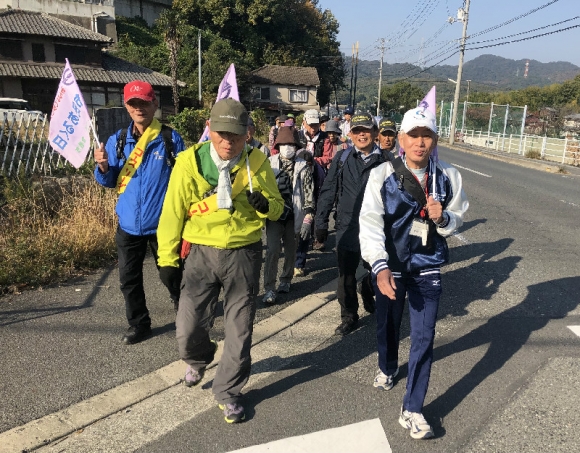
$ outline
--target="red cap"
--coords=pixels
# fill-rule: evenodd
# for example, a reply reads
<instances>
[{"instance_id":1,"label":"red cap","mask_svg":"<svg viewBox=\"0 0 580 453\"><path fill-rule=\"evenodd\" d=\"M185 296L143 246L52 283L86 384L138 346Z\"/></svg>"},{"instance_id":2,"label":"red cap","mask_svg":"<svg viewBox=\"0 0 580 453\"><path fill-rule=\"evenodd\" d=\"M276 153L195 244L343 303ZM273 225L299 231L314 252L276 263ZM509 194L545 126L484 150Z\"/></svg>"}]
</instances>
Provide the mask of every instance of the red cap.
<instances>
[{"instance_id":1,"label":"red cap","mask_svg":"<svg viewBox=\"0 0 580 453\"><path fill-rule=\"evenodd\" d=\"M137 98L146 101L150 102L156 99L156 97L152 86L148 83L143 81L135 80L125 85L124 90L124 101L125 103L132 99Z\"/></svg>"}]
</instances>

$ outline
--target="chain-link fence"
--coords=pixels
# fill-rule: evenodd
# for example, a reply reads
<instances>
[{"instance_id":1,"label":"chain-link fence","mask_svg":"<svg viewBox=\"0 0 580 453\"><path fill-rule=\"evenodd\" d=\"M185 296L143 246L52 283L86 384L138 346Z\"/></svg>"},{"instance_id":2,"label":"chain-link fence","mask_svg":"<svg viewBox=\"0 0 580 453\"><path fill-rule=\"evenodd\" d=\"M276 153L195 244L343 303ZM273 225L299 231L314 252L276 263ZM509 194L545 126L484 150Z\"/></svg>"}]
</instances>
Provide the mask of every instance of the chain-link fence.
<instances>
[{"instance_id":1,"label":"chain-link fence","mask_svg":"<svg viewBox=\"0 0 580 453\"><path fill-rule=\"evenodd\" d=\"M563 139L525 134L525 121L527 113L527 107L481 103L464 102L458 106L455 133L455 142L488 148L509 153L515 153L532 158L542 159L569 165L580 166L580 157L579 140L575 137L569 136ZM444 137L449 137L453 111L453 102L446 102L442 101L439 107L439 136Z\"/></svg>"}]
</instances>

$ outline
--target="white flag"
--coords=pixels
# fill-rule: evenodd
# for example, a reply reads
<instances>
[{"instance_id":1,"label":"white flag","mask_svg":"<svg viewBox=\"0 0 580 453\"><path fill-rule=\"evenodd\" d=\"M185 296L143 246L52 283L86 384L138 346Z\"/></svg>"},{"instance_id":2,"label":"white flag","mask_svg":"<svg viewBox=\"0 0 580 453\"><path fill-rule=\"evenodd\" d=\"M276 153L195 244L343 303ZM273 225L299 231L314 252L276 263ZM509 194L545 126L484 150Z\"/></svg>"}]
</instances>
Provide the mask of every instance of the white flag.
<instances>
[{"instance_id":1,"label":"white flag","mask_svg":"<svg viewBox=\"0 0 580 453\"><path fill-rule=\"evenodd\" d=\"M53 105L49 130L49 140L51 147L65 158L77 169L83 164L90 149L90 132L91 120L82 95L67 58L66 63Z\"/></svg>"}]
</instances>

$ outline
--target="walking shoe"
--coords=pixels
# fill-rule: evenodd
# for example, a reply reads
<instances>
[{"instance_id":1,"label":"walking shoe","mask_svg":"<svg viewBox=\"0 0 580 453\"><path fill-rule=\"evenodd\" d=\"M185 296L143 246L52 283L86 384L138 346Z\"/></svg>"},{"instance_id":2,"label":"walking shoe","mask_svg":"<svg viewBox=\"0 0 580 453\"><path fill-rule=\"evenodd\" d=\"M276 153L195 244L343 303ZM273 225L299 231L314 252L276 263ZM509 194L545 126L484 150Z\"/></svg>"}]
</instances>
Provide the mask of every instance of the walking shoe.
<instances>
[{"instance_id":1,"label":"walking shoe","mask_svg":"<svg viewBox=\"0 0 580 453\"><path fill-rule=\"evenodd\" d=\"M401 408L401 413L399 419L399 423L406 429L410 431L410 436L415 439L426 439L434 437L434 433L432 427L427 422L422 414L417 412L410 412Z\"/></svg>"},{"instance_id":2,"label":"walking shoe","mask_svg":"<svg viewBox=\"0 0 580 453\"><path fill-rule=\"evenodd\" d=\"M315 240L312 247L314 251L315 250L320 251L324 251L325 247L325 243L319 242L315 238Z\"/></svg>"},{"instance_id":3,"label":"walking shoe","mask_svg":"<svg viewBox=\"0 0 580 453\"><path fill-rule=\"evenodd\" d=\"M276 297L277 297L276 293L272 290L268 290L265 294L263 298L263 302L266 304L274 304L276 301Z\"/></svg>"},{"instance_id":4,"label":"walking shoe","mask_svg":"<svg viewBox=\"0 0 580 453\"><path fill-rule=\"evenodd\" d=\"M304 269L302 268L296 268L295 267L293 276L296 277L304 277L305 275Z\"/></svg>"},{"instance_id":5,"label":"walking shoe","mask_svg":"<svg viewBox=\"0 0 580 453\"><path fill-rule=\"evenodd\" d=\"M226 404L218 404L219 409L223 410L224 414L224 418L226 422L230 424L235 423L239 423L245 420L245 415L244 408L240 404L234 403L228 403Z\"/></svg>"},{"instance_id":6,"label":"walking shoe","mask_svg":"<svg viewBox=\"0 0 580 453\"><path fill-rule=\"evenodd\" d=\"M398 375L399 369L397 368L392 375L387 375L383 373L379 370L374 380L373 385L375 387L384 390L389 390L393 388L394 384L394 378Z\"/></svg>"},{"instance_id":7,"label":"walking shoe","mask_svg":"<svg viewBox=\"0 0 580 453\"><path fill-rule=\"evenodd\" d=\"M150 326L133 326L128 329L127 333L123 336L122 340L125 344L130 345L138 343L148 338L152 335L152 331Z\"/></svg>"},{"instance_id":8,"label":"walking shoe","mask_svg":"<svg viewBox=\"0 0 580 453\"><path fill-rule=\"evenodd\" d=\"M352 332L356 328L358 321L347 320L343 320L339 326L335 329L335 335L339 335L344 336Z\"/></svg>"},{"instance_id":9,"label":"walking shoe","mask_svg":"<svg viewBox=\"0 0 580 453\"><path fill-rule=\"evenodd\" d=\"M289 293L290 291L290 283L285 282L281 282L278 287L277 289L278 293Z\"/></svg>"},{"instance_id":10,"label":"walking shoe","mask_svg":"<svg viewBox=\"0 0 580 453\"><path fill-rule=\"evenodd\" d=\"M198 370L194 369L191 365L188 365L185 375L184 380L184 386L191 387L195 386L201 382L205 372L205 367ZM214 356L218 348L217 342L213 340L210 341L214 346Z\"/></svg>"}]
</instances>

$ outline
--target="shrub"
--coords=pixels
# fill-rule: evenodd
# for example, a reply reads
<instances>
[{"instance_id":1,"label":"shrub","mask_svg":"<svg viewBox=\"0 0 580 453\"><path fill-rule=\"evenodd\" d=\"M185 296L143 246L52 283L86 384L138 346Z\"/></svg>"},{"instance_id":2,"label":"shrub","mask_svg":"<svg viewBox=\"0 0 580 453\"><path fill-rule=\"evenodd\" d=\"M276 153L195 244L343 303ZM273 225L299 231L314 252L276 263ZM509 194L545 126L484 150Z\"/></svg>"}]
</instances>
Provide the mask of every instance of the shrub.
<instances>
[{"instance_id":1,"label":"shrub","mask_svg":"<svg viewBox=\"0 0 580 453\"><path fill-rule=\"evenodd\" d=\"M0 199L0 293L10 292L27 285L36 286L63 280L87 270L99 268L112 262L116 256L114 238L117 222L114 211L116 196L114 191L103 188L90 178L77 177L73 178L45 178L35 182L22 178L11 180L4 178L0 184L2 191Z\"/></svg>"},{"instance_id":2,"label":"shrub","mask_svg":"<svg viewBox=\"0 0 580 453\"><path fill-rule=\"evenodd\" d=\"M205 128L205 124L210 115L210 111L207 109L201 109L197 110L192 108L184 108L179 114L169 117L171 127L178 131L186 143L186 146L190 146L198 142Z\"/></svg>"},{"instance_id":3,"label":"shrub","mask_svg":"<svg viewBox=\"0 0 580 453\"><path fill-rule=\"evenodd\" d=\"M525 154L525 157L532 159L541 159L541 152L537 150L533 149L530 149L532 150L528 150Z\"/></svg>"}]
</instances>

